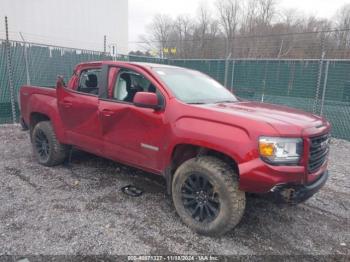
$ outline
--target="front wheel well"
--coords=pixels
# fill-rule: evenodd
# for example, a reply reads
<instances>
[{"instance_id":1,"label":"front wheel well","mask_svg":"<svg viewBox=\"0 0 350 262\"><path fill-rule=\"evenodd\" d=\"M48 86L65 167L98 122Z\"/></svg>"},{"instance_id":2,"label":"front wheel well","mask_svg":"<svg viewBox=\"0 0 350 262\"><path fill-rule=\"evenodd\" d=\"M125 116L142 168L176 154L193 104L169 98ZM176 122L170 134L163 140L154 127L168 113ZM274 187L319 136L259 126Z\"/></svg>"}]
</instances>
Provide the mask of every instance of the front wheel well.
<instances>
[{"instance_id":1,"label":"front wheel well","mask_svg":"<svg viewBox=\"0 0 350 262\"><path fill-rule=\"evenodd\" d=\"M166 175L167 184L167 188L169 195L171 192L171 185L173 176L179 166L180 166L186 161L193 158L203 156L213 156L221 160L229 165L236 173L239 177L239 171L237 162L233 158L226 154L222 152L209 148L188 144L180 144L175 147L172 154L171 163Z\"/></svg>"}]
</instances>

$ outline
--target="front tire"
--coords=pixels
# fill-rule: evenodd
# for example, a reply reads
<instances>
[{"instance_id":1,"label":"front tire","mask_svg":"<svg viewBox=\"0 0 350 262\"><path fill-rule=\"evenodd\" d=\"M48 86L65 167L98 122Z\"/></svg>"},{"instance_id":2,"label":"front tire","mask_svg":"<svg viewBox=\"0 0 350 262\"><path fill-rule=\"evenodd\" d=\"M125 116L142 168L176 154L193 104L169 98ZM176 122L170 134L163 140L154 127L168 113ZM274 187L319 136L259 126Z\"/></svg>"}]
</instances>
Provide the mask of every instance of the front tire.
<instances>
[{"instance_id":1,"label":"front tire","mask_svg":"<svg viewBox=\"0 0 350 262\"><path fill-rule=\"evenodd\" d=\"M54 131L50 122L48 121L40 122L34 127L31 138L33 149L34 154L37 159L39 163L45 166L53 166L61 164L65 159L67 155L68 150L68 146L60 143L57 139Z\"/></svg>"},{"instance_id":2,"label":"front tire","mask_svg":"<svg viewBox=\"0 0 350 262\"><path fill-rule=\"evenodd\" d=\"M187 161L180 166L175 173L172 185L172 194L173 200L176 210L183 222L196 232L204 235L215 236L221 235L233 229L240 221L244 213L245 205L245 193L238 188L238 176L231 166L219 159L211 156L204 156L202 157L194 158Z\"/></svg>"}]
</instances>

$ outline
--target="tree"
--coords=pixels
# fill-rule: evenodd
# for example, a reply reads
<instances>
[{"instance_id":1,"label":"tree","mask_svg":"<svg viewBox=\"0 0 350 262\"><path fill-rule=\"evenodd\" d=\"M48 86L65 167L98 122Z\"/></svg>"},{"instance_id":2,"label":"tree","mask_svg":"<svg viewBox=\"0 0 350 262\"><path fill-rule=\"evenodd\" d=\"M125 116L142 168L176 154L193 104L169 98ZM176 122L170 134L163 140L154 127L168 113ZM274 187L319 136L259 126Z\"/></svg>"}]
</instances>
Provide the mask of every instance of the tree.
<instances>
[{"instance_id":1,"label":"tree","mask_svg":"<svg viewBox=\"0 0 350 262\"><path fill-rule=\"evenodd\" d=\"M207 6L204 2L202 2L198 10L198 20L197 27L195 31L197 34L196 38L198 39L199 47L198 45L198 50L200 54L202 57L206 55L207 52L208 54L207 38L208 35L211 22L211 16L209 10Z\"/></svg>"},{"instance_id":2,"label":"tree","mask_svg":"<svg viewBox=\"0 0 350 262\"><path fill-rule=\"evenodd\" d=\"M311 16L306 16L295 10L278 10L275 0L249 0L245 1L233 0L216 0L214 12L203 1L199 7L196 17L181 15L172 20L170 16L156 15L148 29L148 36L141 40L146 48L158 48L161 54L165 46L170 49L176 47L177 52L169 53L169 57L184 58L226 58L230 52L233 58L320 58L324 51L329 58L350 58L350 4L346 5L340 9L333 21L326 19L322 19ZM339 28L339 31L329 30L335 27Z\"/></svg>"},{"instance_id":3,"label":"tree","mask_svg":"<svg viewBox=\"0 0 350 262\"><path fill-rule=\"evenodd\" d=\"M174 23L174 28L173 26L174 32L172 33L176 34L172 37L177 40L176 42L177 54L182 56L182 57L186 58L190 56L190 50L191 46L190 44L191 36L193 33L193 28L194 26L192 21L190 17L183 15L179 15L176 19Z\"/></svg>"},{"instance_id":4,"label":"tree","mask_svg":"<svg viewBox=\"0 0 350 262\"><path fill-rule=\"evenodd\" d=\"M240 7L239 3L241 3L237 0L217 0L216 4L219 15L219 20L225 34L226 40L226 57L230 52L232 56L233 54L234 47L233 43L233 40L239 25L239 15Z\"/></svg>"},{"instance_id":5,"label":"tree","mask_svg":"<svg viewBox=\"0 0 350 262\"><path fill-rule=\"evenodd\" d=\"M350 29L350 4L346 4L348 5L345 5L337 11L336 18L335 17L336 25L340 29L337 33L336 31L336 36L338 47L342 48L346 48L350 47L350 30L343 30L346 29Z\"/></svg>"},{"instance_id":6,"label":"tree","mask_svg":"<svg viewBox=\"0 0 350 262\"><path fill-rule=\"evenodd\" d=\"M170 35L171 32L173 28L173 23L172 18L166 15L157 14L154 18L152 24L150 25L151 39L149 42L153 43L158 50L160 55L163 56L163 52L164 48L168 47L168 42Z\"/></svg>"},{"instance_id":7,"label":"tree","mask_svg":"<svg viewBox=\"0 0 350 262\"><path fill-rule=\"evenodd\" d=\"M275 0L257 0L257 16L258 24L266 27L270 25L272 21L276 14L276 4Z\"/></svg>"}]
</instances>

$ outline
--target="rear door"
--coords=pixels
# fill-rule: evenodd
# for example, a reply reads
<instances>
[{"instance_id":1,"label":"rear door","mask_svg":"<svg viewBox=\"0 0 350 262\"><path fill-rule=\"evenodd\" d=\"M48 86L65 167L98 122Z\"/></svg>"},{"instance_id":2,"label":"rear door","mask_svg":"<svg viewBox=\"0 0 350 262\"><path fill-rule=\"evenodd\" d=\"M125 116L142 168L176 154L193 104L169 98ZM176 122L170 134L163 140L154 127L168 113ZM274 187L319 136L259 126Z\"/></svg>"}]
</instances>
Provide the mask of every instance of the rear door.
<instances>
[{"instance_id":1,"label":"rear door","mask_svg":"<svg viewBox=\"0 0 350 262\"><path fill-rule=\"evenodd\" d=\"M138 72L127 69L112 70L110 72L115 73L117 77L108 77L114 81L110 86L109 96L105 99L101 99L99 105L100 117L102 132L104 143L104 154L109 157L117 161L122 161L152 171L159 172L162 166L160 154L163 153L163 143L165 130L164 115L164 110L156 111L152 109L140 108L134 105L132 100L134 95L138 92L158 92L160 98L164 102L164 97L156 87L156 85L142 74Z\"/></svg>"},{"instance_id":2,"label":"rear door","mask_svg":"<svg viewBox=\"0 0 350 262\"><path fill-rule=\"evenodd\" d=\"M85 68L77 72L76 73L78 78L74 85L67 88L59 89L57 92L58 106L62 122L65 128L67 137L70 143L90 152L98 154L102 152L103 142L102 144L101 130L99 126L98 98L99 88L101 84L101 67L95 67L93 68Z\"/></svg>"}]
</instances>

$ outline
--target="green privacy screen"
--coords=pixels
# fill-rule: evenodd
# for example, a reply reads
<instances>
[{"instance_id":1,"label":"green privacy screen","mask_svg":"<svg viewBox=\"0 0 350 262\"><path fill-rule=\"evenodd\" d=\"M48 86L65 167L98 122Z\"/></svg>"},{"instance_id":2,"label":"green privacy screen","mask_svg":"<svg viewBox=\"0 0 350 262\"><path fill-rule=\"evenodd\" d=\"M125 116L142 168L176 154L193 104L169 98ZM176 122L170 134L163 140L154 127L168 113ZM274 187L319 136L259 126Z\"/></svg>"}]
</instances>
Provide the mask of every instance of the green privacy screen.
<instances>
[{"instance_id":1,"label":"green privacy screen","mask_svg":"<svg viewBox=\"0 0 350 262\"><path fill-rule=\"evenodd\" d=\"M300 109L320 115L324 115L332 124L333 128L332 133L334 137L350 140L350 60L281 60L271 59L255 60L251 59L225 60L190 60L166 59L132 56L119 56L117 60L168 64L198 70L211 76L233 91L238 96L244 99L284 105ZM28 68L31 85L50 86L54 85L57 75L63 75L67 81L72 73L73 67L78 63L86 61L109 60L113 58L98 52L45 46L27 45ZM10 97L5 42L1 42L0 50L0 123L8 123L12 122ZM26 83L26 65L24 57L24 44L11 42L11 58L13 82L17 94L19 87Z\"/></svg>"},{"instance_id":2,"label":"green privacy screen","mask_svg":"<svg viewBox=\"0 0 350 262\"><path fill-rule=\"evenodd\" d=\"M67 48L62 48L51 46L27 45L26 50L28 59L28 71L31 85L44 86L51 86L55 85L57 75L62 75L66 81L70 78L73 69L76 64L87 61L109 60L112 58L100 52ZM0 124L5 123L12 123L11 100L10 94L9 75L6 45L5 41L0 41ZM11 54L10 59L13 83L15 91L15 103L17 119L18 121L19 112L17 98L19 87L27 83L27 71L24 52L25 47L23 43L10 41L10 48Z\"/></svg>"},{"instance_id":3,"label":"green privacy screen","mask_svg":"<svg viewBox=\"0 0 350 262\"><path fill-rule=\"evenodd\" d=\"M333 128L332 133L334 137L350 140L350 60L326 60L322 61L316 60L232 60L228 61L222 60L172 60L170 64L199 70L213 77L222 83L226 83L226 87L234 91L236 95L244 99L284 105L325 116L332 124Z\"/></svg>"}]
</instances>

